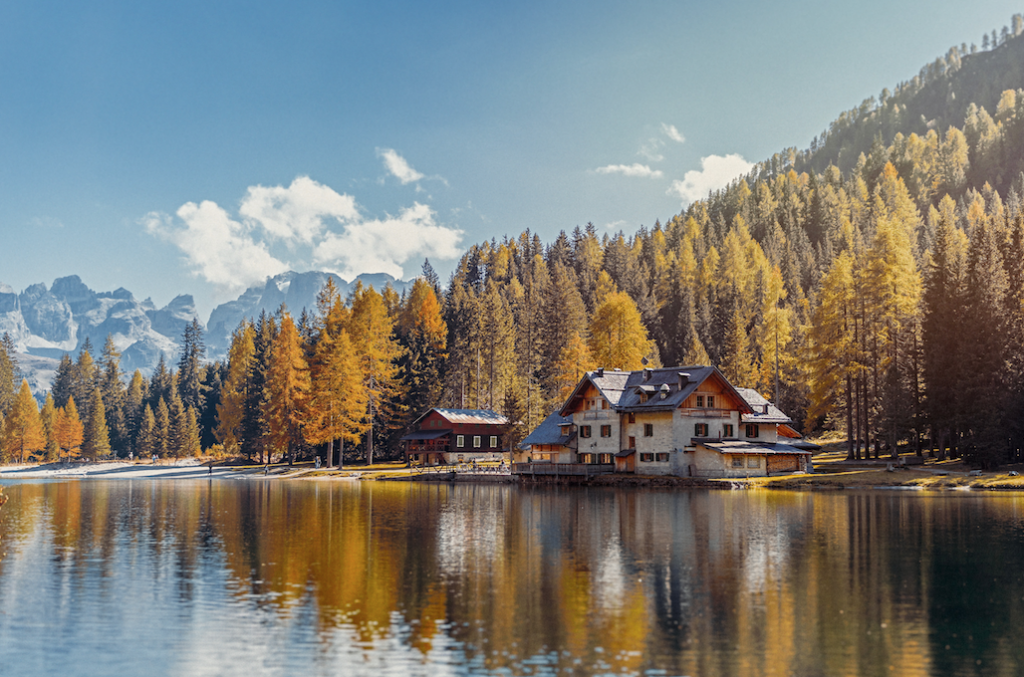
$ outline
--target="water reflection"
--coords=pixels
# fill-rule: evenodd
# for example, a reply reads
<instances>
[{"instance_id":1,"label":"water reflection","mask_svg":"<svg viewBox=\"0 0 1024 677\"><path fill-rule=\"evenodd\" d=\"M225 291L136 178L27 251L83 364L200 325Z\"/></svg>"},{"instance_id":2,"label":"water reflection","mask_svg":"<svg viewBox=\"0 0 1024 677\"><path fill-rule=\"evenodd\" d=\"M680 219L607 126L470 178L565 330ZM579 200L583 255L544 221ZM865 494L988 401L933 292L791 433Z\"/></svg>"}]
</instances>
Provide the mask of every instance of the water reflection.
<instances>
[{"instance_id":1,"label":"water reflection","mask_svg":"<svg viewBox=\"0 0 1024 677\"><path fill-rule=\"evenodd\" d=\"M1016 632L1024 618L1024 579L1017 564L1024 554L1024 497L914 494L661 491L431 484L228 481L70 482L10 484L1 528L6 556L0 563L0 666L17 666L19 673L104 674L137 670L149 674L335 673L358 674L564 674L811 675L824 674L979 675L1020 673L1024 660Z\"/></svg>"}]
</instances>

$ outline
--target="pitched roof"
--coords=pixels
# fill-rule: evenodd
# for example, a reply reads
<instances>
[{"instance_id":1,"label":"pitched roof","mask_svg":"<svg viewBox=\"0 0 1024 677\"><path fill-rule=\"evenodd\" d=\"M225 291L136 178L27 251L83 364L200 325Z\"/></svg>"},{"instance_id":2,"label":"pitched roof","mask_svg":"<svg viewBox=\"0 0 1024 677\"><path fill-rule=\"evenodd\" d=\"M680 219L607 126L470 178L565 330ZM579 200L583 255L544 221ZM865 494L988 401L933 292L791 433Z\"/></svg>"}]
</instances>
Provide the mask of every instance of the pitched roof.
<instances>
[{"instance_id":1,"label":"pitched roof","mask_svg":"<svg viewBox=\"0 0 1024 677\"><path fill-rule=\"evenodd\" d=\"M491 410L469 409L449 409L433 408L427 410L416 419L412 425L416 425L421 420L433 411L438 412L443 418L452 423L473 424L505 425L509 422L507 418Z\"/></svg>"},{"instance_id":2,"label":"pitched roof","mask_svg":"<svg viewBox=\"0 0 1024 677\"><path fill-rule=\"evenodd\" d=\"M560 426L573 424L572 417L562 417L556 409L528 435L520 445L520 448L526 448L533 445L566 445L577 436L575 430L566 435L562 434Z\"/></svg>"},{"instance_id":3,"label":"pitched roof","mask_svg":"<svg viewBox=\"0 0 1024 677\"><path fill-rule=\"evenodd\" d=\"M737 387L737 390L750 406L753 411L742 416L742 423L788 424L792 423L791 419L754 389Z\"/></svg>"},{"instance_id":4,"label":"pitched roof","mask_svg":"<svg viewBox=\"0 0 1024 677\"><path fill-rule=\"evenodd\" d=\"M428 440L437 439L453 432L449 429L443 429L441 430L430 430L411 433L399 439L399 441Z\"/></svg>"},{"instance_id":5,"label":"pitched roof","mask_svg":"<svg viewBox=\"0 0 1024 677\"><path fill-rule=\"evenodd\" d=\"M587 383L592 383L607 400L612 408L619 412L670 411L677 408L710 377L717 376L742 406L749 408L745 400L715 367L698 365L651 369L626 372L621 371L595 370L585 375L561 409L563 414L571 403L581 395ZM642 391L646 397L644 402L640 395ZM684 374L685 381L680 389Z\"/></svg>"}]
</instances>

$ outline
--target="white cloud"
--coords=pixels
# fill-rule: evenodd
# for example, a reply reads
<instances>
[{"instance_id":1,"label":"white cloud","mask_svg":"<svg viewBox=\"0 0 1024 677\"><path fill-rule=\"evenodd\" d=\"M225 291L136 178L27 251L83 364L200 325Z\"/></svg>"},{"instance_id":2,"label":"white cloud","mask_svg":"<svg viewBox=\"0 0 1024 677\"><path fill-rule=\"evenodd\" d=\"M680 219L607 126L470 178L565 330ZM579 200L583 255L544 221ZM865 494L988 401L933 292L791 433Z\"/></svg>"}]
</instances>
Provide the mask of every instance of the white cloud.
<instances>
[{"instance_id":1,"label":"white cloud","mask_svg":"<svg viewBox=\"0 0 1024 677\"><path fill-rule=\"evenodd\" d=\"M662 123L661 128L663 133L670 139L679 143L684 143L685 139L675 126L667 123Z\"/></svg>"},{"instance_id":2,"label":"white cloud","mask_svg":"<svg viewBox=\"0 0 1024 677\"><path fill-rule=\"evenodd\" d=\"M664 175L661 170L653 170L649 166L636 163L629 165L609 165L597 168L595 172L599 174L620 174L631 177L660 178Z\"/></svg>"},{"instance_id":3,"label":"white cloud","mask_svg":"<svg viewBox=\"0 0 1024 677\"><path fill-rule=\"evenodd\" d=\"M723 156L711 155L701 159L701 171L692 170L686 173L682 180L674 180L667 193L671 195L676 195L684 200L684 204L704 198L711 192L725 187L730 181L750 171L755 166L736 153Z\"/></svg>"},{"instance_id":4,"label":"white cloud","mask_svg":"<svg viewBox=\"0 0 1024 677\"><path fill-rule=\"evenodd\" d=\"M148 232L179 247L194 274L227 291L240 291L287 270L327 269L349 279L363 273L385 272L401 279L404 265L409 260L424 258L449 259L460 256L461 230L438 224L432 208L417 202L394 217L366 219L352 196L341 194L307 177L299 176L287 187L250 186L240 205L238 217L234 217L214 202L187 203L178 209L175 217L155 212L146 215L141 221ZM289 251L290 264L275 255L275 248Z\"/></svg>"},{"instance_id":5,"label":"white cloud","mask_svg":"<svg viewBox=\"0 0 1024 677\"><path fill-rule=\"evenodd\" d=\"M438 225L435 221L435 214L430 207L416 202L412 207L404 209L399 216L351 224L341 233L330 233L314 248L313 257L315 265L331 268L341 276L350 279L363 272L383 272L402 278L402 265L406 260L428 257L443 259L455 258L461 254L459 247L462 231Z\"/></svg>"},{"instance_id":6,"label":"white cloud","mask_svg":"<svg viewBox=\"0 0 1024 677\"><path fill-rule=\"evenodd\" d=\"M413 169L405 159L392 149L378 149L378 154L384 161L384 163L389 172L399 180L403 185L418 181L424 177L423 174Z\"/></svg>"},{"instance_id":7,"label":"white cloud","mask_svg":"<svg viewBox=\"0 0 1024 677\"><path fill-rule=\"evenodd\" d=\"M339 194L332 189L304 176L298 176L288 188L280 186L272 187L256 186L250 187L240 206L239 213L252 224L258 224L272 237L309 244L324 230L324 218L334 218L341 222L356 221L359 217L354 198Z\"/></svg>"},{"instance_id":8,"label":"white cloud","mask_svg":"<svg viewBox=\"0 0 1024 677\"><path fill-rule=\"evenodd\" d=\"M233 219L213 201L204 201L199 204L188 202L177 211L177 216L184 224L184 228L176 227L168 215L153 212L145 216L142 221L148 232L174 244L180 249L195 274L228 291L239 291L289 269L288 265L270 254L265 243L254 241L250 226Z\"/></svg>"}]
</instances>

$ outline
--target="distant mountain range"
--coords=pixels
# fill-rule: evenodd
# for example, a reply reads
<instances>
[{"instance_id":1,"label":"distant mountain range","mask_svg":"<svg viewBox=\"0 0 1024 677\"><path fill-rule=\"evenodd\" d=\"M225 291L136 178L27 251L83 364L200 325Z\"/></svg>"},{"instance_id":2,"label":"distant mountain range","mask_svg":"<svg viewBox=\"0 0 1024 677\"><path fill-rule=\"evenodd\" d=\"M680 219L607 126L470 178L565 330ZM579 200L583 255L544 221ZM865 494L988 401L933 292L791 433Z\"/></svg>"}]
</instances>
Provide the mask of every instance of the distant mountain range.
<instances>
[{"instance_id":1,"label":"distant mountain range","mask_svg":"<svg viewBox=\"0 0 1024 677\"><path fill-rule=\"evenodd\" d=\"M172 366L177 361L181 337L185 326L198 316L192 295L182 294L163 307L158 309L149 298L140 302L124 287L111 292L96 292L87 287L77 275L57 279L49 289L42 283L33 285L18 293L8 285L0 283L0 335L8 332L16 347L19 363L33 390L37 394L49 389L55 369L63 353L75 356L87 339L93 344L93 357L98 359L109 334L121 354L121 368L129 375L137 369L148 376L163 355ZM268 279L264 285L251 287L237 299L215 307L204 328L208 360L223 359L230 345L231 333L243 319L256 317L263 311L273 314L283 302L296 316L303 308L314 309L316 297L330 274L323 272L287 272ZM359 282L381 290L389 282L400 295L410 283L399 281L386 274L361 275L350 283L334 276L340 292L344 297Z\"/></svg>"}]
</instances>

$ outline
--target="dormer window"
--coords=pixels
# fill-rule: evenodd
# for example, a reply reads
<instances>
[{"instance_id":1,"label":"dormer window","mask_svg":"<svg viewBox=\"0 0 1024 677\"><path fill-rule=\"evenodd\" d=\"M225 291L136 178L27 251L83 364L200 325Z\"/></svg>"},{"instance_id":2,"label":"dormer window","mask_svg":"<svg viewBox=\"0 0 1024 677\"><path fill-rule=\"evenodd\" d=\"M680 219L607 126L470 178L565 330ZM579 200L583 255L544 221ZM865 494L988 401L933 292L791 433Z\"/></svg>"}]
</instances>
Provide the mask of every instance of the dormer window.
<instances>
[{"instance_id":1,"label":"dormer window","mask_svg":"<svg viewBox=\"0 0 1024 677\"><path fill-rule=\"evenodd\" d=\"M715 404L714 403L715 397L712 395L708 395L707 398L707 407L710 408L714 408Z\"/></svg>"},{"instance_id":2,"label":"dormer window","mask_svg":"<svg viewBox=\"0 0 1024 677\"><path fill-rule=\"evenodd\" d=\"M696 398L696 407L701 408L705 407L704 406L704 396L702 395L697 395Z\"/></svg>"}]
</instances>

